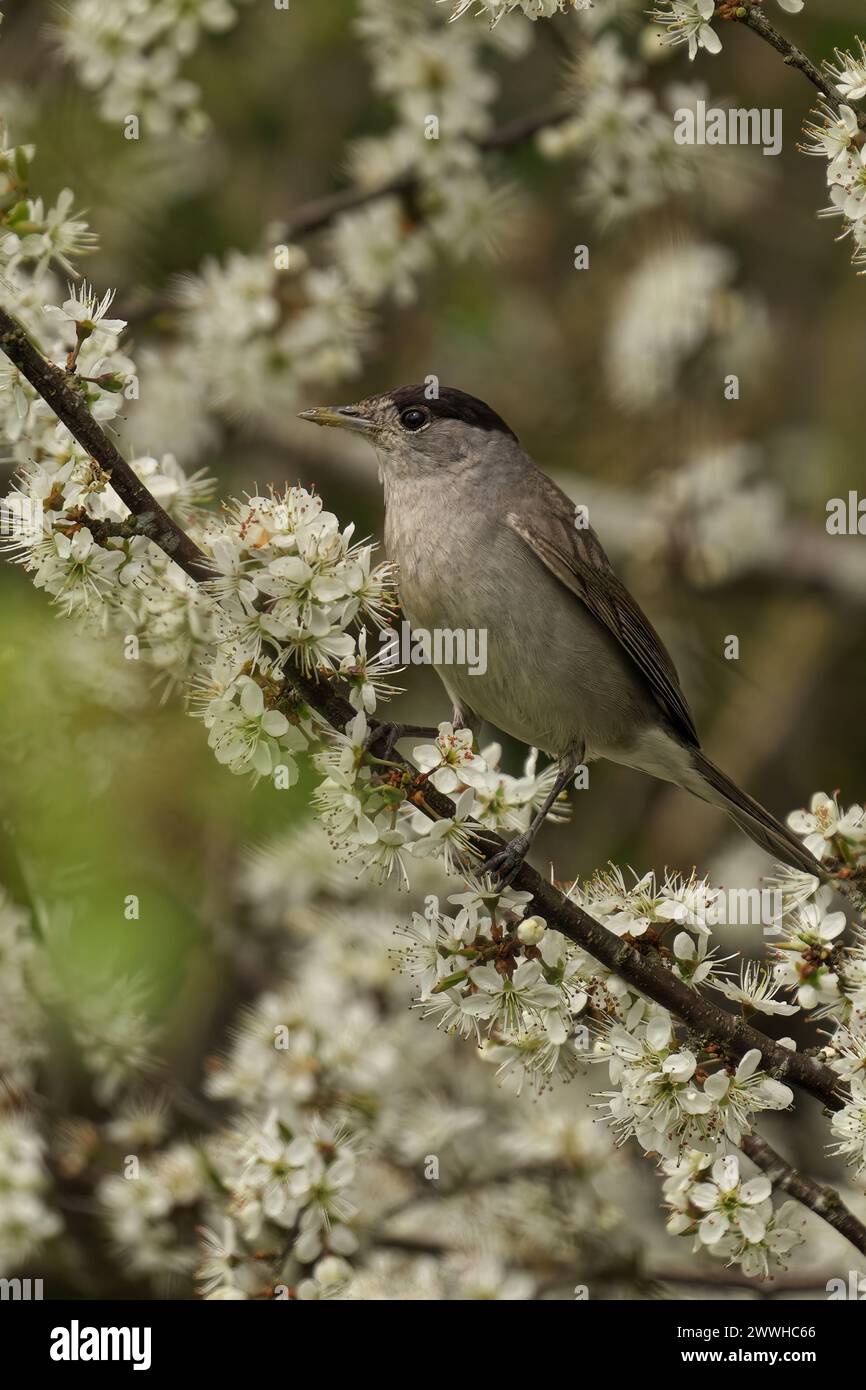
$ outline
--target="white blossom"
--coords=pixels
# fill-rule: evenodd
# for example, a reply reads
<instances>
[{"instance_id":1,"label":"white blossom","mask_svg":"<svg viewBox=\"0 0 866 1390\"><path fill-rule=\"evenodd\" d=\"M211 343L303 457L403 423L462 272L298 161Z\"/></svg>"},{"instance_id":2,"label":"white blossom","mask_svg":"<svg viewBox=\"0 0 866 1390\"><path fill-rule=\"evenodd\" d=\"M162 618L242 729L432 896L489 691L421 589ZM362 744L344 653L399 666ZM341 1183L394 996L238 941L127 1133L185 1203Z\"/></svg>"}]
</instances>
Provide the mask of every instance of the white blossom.
<instances>
[{"instance_id":1,"label":"white blossom","mask_svg":"<svg viewBox=\"0 0 866 1390\"><path fill-rule=\"evenodd\" d=\"M661 1165L665 1174L664 1193L671 1214L666 1226L673 1235L693 1235L695 1250L704 1251L733 1265L740 1265L747 1276L765 1279L778 1270L786 1268L785 1259L795 1247L803 1243L801 1232L802 1221L794 1202L786 1202L777 1208L773 1205L771 1180L763 1174L743 1180L737 1155L729 1155L712 1162L704 1153L692 1151Z\"/></svg>"},{"instance_id":2,"label":"white blossom","mask_svg":"<svg viewBox=\"0 0 866 1390\"><path fill-rule=\"evenodd\" d=\"M850 1097L839 1111L835 1111L831 1119L831 1131L836 1141L832 1148L832 1152L844 1157L859 1175L866 1167L866 1086L862 1078L854 1078L850 1084Z\"/></svg>"},{"instance_id":3,"label":"white blossom","mask_svg":"<svg viewBox=\"0 0 866 1390\"><path fill-rule=\"evenodd\" d=\"M18 1269L61 1230L61 1221L49 1205L49 1181L45 1163L45 1143L30 1116L13 1112L0 1115L0 1266L4 1273Z\"/></svg>"},{"instance_id":4,"label":"white blossom","mask_svg":"<svg viewBox=\"0 0 866 1390\"><path fill-rule=\"evenodd\" d=\"M714 981L714 987L731 1000L740 1004L745 1011L753 1011L770 1015L789 1015L797 1012L798 1006L785 1003L776 997L782 982L765 967L754 962L748 962L743 966L739 982L727 978Z\"/></svg>"},{"instance_id":5,"label":"white blossom","mask_svg":"<svg viewBox=\"0 0 866 1390\"><path fill-rule=\"evenodd\" d=\"M712 54L718 53L722 46L719 35L709 22L713 17L715 9L715 0L668 0L664 7L653 11L650 18L667 30L665 41L670 44L687 43L689 59L694 60L700 47Z\"/></svg>"},{"instance_id":6,"label":"white blossom","mask_svg":"<svg viewBox=\"0 0 866 1390\"><path fill-rule=\"evenodd\" d=\"M841 812L836 798L831 798L823 792L816 792L811 798L809 810L797 810L788 815L788 824L795 833L803 837L805 846L818 858L822 860L837 853L840 840L854 846L866 844L866 811L862 805L851 806L845 813Z\"/></svg>"}]
</instances>

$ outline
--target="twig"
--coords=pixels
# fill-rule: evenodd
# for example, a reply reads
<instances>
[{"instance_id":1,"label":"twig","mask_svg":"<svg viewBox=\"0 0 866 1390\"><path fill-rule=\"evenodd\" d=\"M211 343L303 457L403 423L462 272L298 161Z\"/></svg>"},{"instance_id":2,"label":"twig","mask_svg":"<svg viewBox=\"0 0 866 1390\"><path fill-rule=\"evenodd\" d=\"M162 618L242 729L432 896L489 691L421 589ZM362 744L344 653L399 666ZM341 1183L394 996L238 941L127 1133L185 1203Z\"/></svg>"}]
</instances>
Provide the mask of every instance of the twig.
<instances>
[{"instance_id":1,"label":"twig","mask_svg":"<svg viewBox=\"0 0 866 1390\"><path fill-rule=\"evenodd\" d=\"M811 59L796 45L779 32L766 18L757 0L747 0L728 16L749 28L777 51L783 58L785 64L798 70L815 86L836 110L840 106L842 99ZM856 108L855 103L848 103L855 109L860 127L866 126L866 114Z\"/></svg>"},{"instance_id":2,"label":"twig","mask_svg":"<svg viewBox=\"0 0 866 1390\"><path fill-rule=\"evenodd\" d=\"M760 1052L764 1069L774 1076L806 1090L830 1109L842 1108L835 1072L809 1055L783 1048L740 1018L729 1013L678 979L652 947L640 949L609 931L525 862L514 882L532 895L534 906L548 922L618 976L678 1016L700 1038L721 1047L726 1055L736 1060L754 1048ZM0 306L0 347L105 473L125 505L139 517L140 529L197 582L214 573L206 555L158 504L92 416L82 396L70 386L65 373L41 356L18 323ZM332 681L314 679L297 670L288 677L295 691L334 728L344 729L356 713ZM453 802L427 783L424 792L425 810L439 818L453 816ZM504 845L500 838L485 831L484 856ZM410 777L417 778L417 770L405 759L398 760Z\"/></svg>"},{"instance_id":3,"label":"twig","mask_svg":"<svg viewBox=\"0 0 866 1390\"><path fill-rule=\"evenodd\" d=\"M421 181L416 173L409 172L372 187L355 185L311 200L303 204L285 220L286 237L297 242L324 229L338 217L388 197L399 197L412 206L421 186ZM527 140L543 129L557 127L574 115L573 108L558 106L532 114L516 117L475 141L476 147L483 155L508 149ZM172 308L172 301L162 293L148 296L125 313L128 324L138 324Z\"/></svg>"},{"instance_id":4,"label":"twig","mask_svg":"<svg viewBox=\"0 0 866 1390\"><path fill-rule=\"evenodd\" d=\"M821 1293L826 1295L826 1281L833 1275L829 1272L825 1280L819 1276L779 1278L757 1285L753 1279L736 1273L723 1267L718 1269L694 1269L688 1266L672 1266L648 1270L645 1276L649 1282L700 1288L727 1288L748 1291L763 1299L772 1299L791 1293Z\"/></svg>"},{"instance_id":5,"label":"twig","mask_svg":"<svg viewBox=\"0 0 866 1390\"><path fill-rule=\"evenodd\" d=\"M754 1133L742 1139L741 1147L750 1159L766 1173L775 1188L780 1188L808 1208L835 1229L862 1253L866 1255L866 1226L848 1209L835 1189L822 1185L791 1167L760 1135Z\"/></svg>"},{"instance_id":6,"label":"twig","mask_svg":"<svg viewBox=\"0 0 866 1390\"><path fill-rule=\"evenodd\" d=\"M196 580L213 577L213 568L207 558L150 493L91 414L78 388L76 378L48 362L32 343L23 327L0 307L0 347L109 479L115 491L129 510L137 516L139 529Z\"/></svg>"},{"instance_id":7,"label":"twig","mask_svg":"<svg viewBox=\"0 0 866 1390\"><path fill-rule=\"evenodd\" d=\"M418 191L421 181L415 173L408 173L371 188L353 187L321 197L303 205L287 221L287 233L290 238L300 238L320 230L338 216L388 196L400 196L410 198ZM515 118L474 142L481 153L494 153L521 143L541 130L562 124L574 114L572 108L560 106L540 112Z\"/></svg>"}]
</instances>

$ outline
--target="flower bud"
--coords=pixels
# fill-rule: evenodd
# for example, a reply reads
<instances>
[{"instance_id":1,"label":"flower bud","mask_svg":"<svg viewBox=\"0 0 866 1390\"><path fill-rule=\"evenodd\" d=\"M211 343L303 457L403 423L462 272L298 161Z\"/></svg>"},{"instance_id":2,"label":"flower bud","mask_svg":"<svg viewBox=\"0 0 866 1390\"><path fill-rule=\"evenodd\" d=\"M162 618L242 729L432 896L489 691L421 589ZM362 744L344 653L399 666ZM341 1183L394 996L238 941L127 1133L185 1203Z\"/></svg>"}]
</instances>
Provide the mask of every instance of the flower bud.
<instances>
[{"instance_id":1,"label":"flower bud","mask_svg":"<svg viewBox=\"0 0 866 1390\"><path fill-rule=\"evenodd\" d=\"M517 934L519 941L525 945L538 945L546 932L547 926L545 920L539 916L531 916L523 920L518 927Z\"/></svg>"}]
</instances>

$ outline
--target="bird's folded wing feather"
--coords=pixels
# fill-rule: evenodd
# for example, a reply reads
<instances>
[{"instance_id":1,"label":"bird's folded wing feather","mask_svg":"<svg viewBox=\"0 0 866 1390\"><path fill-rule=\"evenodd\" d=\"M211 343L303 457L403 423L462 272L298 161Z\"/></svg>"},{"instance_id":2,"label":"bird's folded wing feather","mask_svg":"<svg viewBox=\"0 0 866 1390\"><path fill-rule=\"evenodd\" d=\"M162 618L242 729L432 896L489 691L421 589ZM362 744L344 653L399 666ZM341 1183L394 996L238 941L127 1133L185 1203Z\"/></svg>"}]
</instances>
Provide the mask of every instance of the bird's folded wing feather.
<instances>
[{"instance_id":1,"label":"bird's folded wing feather","mask_svg":"<svg viewBox=\"0 0 866 1390\"><path fill-rule=\"evenodd\" d=\"M563 533L554 539L516 513L508 512L505 522L532 550L549 571L585 605L595 618L611 632L646 680L666 717L687 743L699 747L699 739L672 660L661 639L631 595L613 571L602 548L589 529L555 527Z\"/></svg>"}]
</instances>

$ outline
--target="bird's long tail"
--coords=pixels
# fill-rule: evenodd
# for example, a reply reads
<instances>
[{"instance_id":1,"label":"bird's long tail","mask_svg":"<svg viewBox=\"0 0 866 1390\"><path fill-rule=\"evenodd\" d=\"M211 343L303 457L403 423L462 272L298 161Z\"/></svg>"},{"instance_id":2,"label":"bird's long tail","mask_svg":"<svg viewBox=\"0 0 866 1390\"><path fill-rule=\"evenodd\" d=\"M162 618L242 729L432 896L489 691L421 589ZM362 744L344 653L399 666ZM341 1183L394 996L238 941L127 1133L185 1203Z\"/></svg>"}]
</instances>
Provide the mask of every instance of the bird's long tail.
<instances>
[{"instance_id":1,"label":"bird's long tail","mask_svg":"<svg viewBox=\"0 0 866 1390\"><path fill-rule=\"evenodd\" d=\"M724 810L752 840L776 859L792 867L822 878L827 874L819 862L805 847L800 839L744 791L699 750L690 750L694 769L699 775L699 782L689 780L688 789L703 799Z\"/></svg>"}]
</instances>

